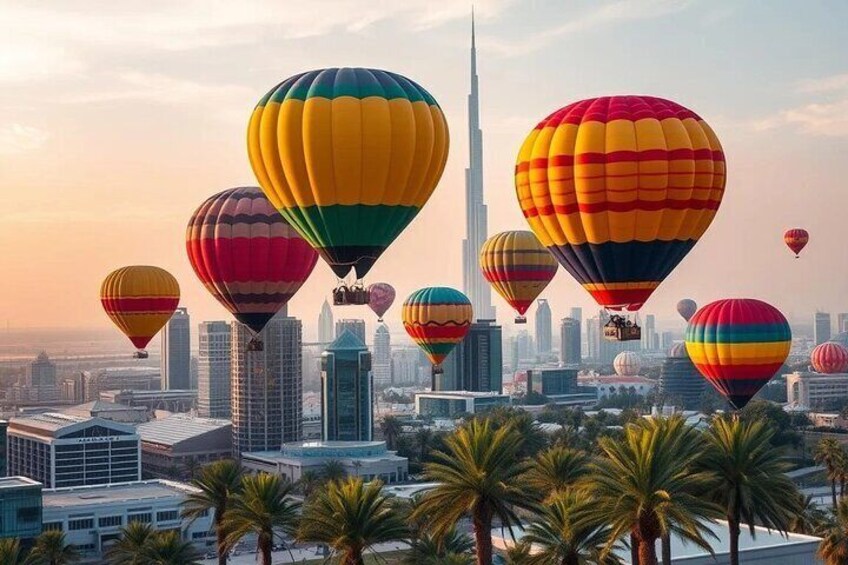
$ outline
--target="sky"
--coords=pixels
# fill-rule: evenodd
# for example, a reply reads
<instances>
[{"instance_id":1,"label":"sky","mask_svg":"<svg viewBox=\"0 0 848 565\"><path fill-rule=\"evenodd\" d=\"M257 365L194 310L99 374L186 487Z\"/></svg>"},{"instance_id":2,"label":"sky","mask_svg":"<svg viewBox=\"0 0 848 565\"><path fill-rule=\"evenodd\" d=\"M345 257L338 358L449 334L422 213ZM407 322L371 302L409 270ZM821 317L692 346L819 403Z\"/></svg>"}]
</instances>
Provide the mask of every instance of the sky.
<instances>
[{"instance_id":1,"label":"sky","mask_svg":"<svg viewBox=\"0 0 848 565\"><path fill-rule=\"evenodd\" d=\"M461 242L464 235L464 170L468 162L466 97L469 89L470 4L453 0L172 1L0 1L0 320L12 327L109 327L98 300L99 283L110 270L128 264L156 264L175 274L194 321L229 318L225 310L208 295L191 270L184 248L185 225L195 208L209 195L234 186L256 184L246 154L246 125L254 104L278 81L303 70L335 66L368 66L398 71L426 87L443 107L451 132L451 150L443 178L428 204L371 271L370 281L390 281L400 297L386 317L394 331L400 331L400 301L414 289L435 284L461 287ZM611 1L497 0L476 2L485 191L491 232L527 228L514 194L513 169L518 147L537 121L559 107L584 98L612 94L650 94L672 99L696 111L714 127L729 161L725 199L711 228L643 308L673 329L683 329L673 310L678 298L690 296L702 304L724 297L757 297L773 303L794 321L810 322L814 311L848 312L848 249L845 236L848 168L848 3L836 1L615 0ZM318 311L336 279L322 262L289 306L289 313L303 319L306 340L315 338ZM555 321L576 305L588 314L597 307L562 268L543 296L550 300ZM799 261L782 244L783 231L796 226L809 229L812 240ZM512 332L512 312L495 294L499 317ZM374 318L363 308L334 309L342 317Z\"/></svg>"}]
</instances>

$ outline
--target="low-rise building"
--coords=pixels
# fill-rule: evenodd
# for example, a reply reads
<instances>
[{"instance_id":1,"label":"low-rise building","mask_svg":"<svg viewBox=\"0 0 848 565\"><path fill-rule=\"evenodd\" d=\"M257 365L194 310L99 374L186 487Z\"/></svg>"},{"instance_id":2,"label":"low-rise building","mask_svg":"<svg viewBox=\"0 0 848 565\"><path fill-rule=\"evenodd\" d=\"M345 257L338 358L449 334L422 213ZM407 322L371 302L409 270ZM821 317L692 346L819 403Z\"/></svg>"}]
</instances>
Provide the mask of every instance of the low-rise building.
<instances>
[{"instance_id":1,"label":"low-rise building","mask_svg":"<svg viewBox=\"0 0 848 565\"><path fill-rule=\"evenodd\" d=\"M231 457L232 447L232 424L231 420L194 417L183 414L175 414L165 418L152 420L137 427L137 431L141 439L142 469L144 477L174 478L189 479L193 466Z\"/></svg>"},{"instance_id":2,"label":"low-rise building","mask_svg":"<svg viewBox=\"0 0 848 565\"><path fill-rule=\"evenodd\" d=\"M13 476L0 478L0 538L15 538L26 541L38 536L42 530L42 484L26 477Z\"/></svg>"},{"instance_id":3,"label":"low-rise building","mask_svg":"<svg viewBox=\"0 0 848 565\"><path fill-rule=\"evenodd\" d=\"M161 390L161 374L158 368L138 366L139 367L113 367L83 372L80 380L81 396L83 401L91 401L101 399L100 393L109 390Z\"/></svg>"},{"instance_id":4,"label":"low-rise building","mask_svg":"<svg viewBox=\"0 0 848 565\"><path fill-rule=\"evenodd\" d=\"M277 474L293 482L298 481L307 470L320 473L328 461L336 461L343 465L348 474L363 477L366 481L378 479L388 484L408 480L408 460L387 449L386 442L382 441L351 442L323 441L303 441L284 444L280 451L242 453L242 463L245 468L258 472L265 472Z\"/></svg>"},{"instance_id":5,"label":"low-rise building","mask_svg":"<svg viewBox=\"0 0 848 565\"><path fill-rule=\"evenodd\" d=\"M641 396L645 396L652 392L657 385L656 381L644 377L638 376L606 375L588 375L578 377L578 383L583 387L592 387L596 390L598 399L604 398L618 394L635 394Z\"/></svg>"},{"instance_id":6,"label":"low-rise building","mask_svg":"<svg viewBox=\"0 0 848 565\"><path fill-rule=\"evenodd\" d=\"M823 373L797 371L793 373L784 375L787 389L787 400L789 405L814 410L827 406L833 401L845 399L848 395L848 373L821 374Z\"/></svg>"},{"instance_id":7,"label":"low-rise building","mask_svg":"<svg viewBox=\"0 0 848 565\"><path fill-rule=\"evenodd\" d=\"M10 421L7 434L7 456L8 474L24 476L39 481L47 488L102 484L140 480L140 440L135 428L130 425L99 418L88 418L69 414L48 412L20 418L14 418Z\"/></svg>"},{"instance_id":8,"label":"low-rise building","mask_svg":"<svg viewBox=\"0 0 848 565\"><path fill-rule=\"evenodd\" d=\"M183 540L193 543L199 550L214 545L215 536L212 526L213 512L192 521L184 520L180 516L181 504L189 494L201 491L187 484L163 480L150 480L107 485L51 489L43 491L43 530L59 530L65 532L66 542L72 544L87 558L99 558L120 535L120 529L130 523L139 522L150 524L154 529L161 531L173 530L180 533Z\"/></svg>"},{"instance_id":9,"label":"low-rise building","mask_svg":"<svg viewBox=\"0 0 848 565\"><path fill-rule=\"evenodd\" d=\"M428 392L415 394L416 415L424 417L433 418L453 417L462 414L475 414L499 406L508 406L511 398L505 394L494 392L444 391L438 392Z\"/></svg>"},{"instance_id":10,"label":"low-rise building","mask_svg":"<svg viewBox=\"0 0 848 565\"><path fill-rule=\"evenodd\" d=\"M171 412L188 412L196 406L197 398L197 390L112 390L100 392L99 396L100 400L135 407L145 407L151 412L158 410L165 410Z\"/></svg>"},{"instance_id":11,"label":"low-rise building","mask_svg":"<svg viewBox=\"0 0 848 565\"><path fill-rule=\"evenodd\" d=\"M74 406L61 410L62 413L87 418L93 418L97 417L117 422L132 424L137 424L149 421L149 414L147 408L140 406L131 406L100 400L96 400L90 402Z\"/></svg>"}]
</instances>

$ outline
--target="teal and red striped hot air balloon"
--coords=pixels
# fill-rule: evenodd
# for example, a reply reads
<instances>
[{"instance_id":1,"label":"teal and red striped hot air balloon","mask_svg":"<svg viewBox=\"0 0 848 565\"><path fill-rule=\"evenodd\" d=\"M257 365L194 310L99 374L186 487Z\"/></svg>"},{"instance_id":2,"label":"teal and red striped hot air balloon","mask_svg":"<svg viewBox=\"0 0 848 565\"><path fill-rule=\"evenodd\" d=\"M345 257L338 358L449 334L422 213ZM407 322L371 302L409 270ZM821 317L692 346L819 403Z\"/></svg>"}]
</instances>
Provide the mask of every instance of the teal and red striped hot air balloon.
<instances>
[{"instance_id":1,"label":"teal and red striped hot air balloon","mask_svg":"<svg viewBox=\"0 0 848 565\"><path fill-rule=\"evenodd\" d=\"M404 328L413 340L425 353L433 365L435 372L440 372L439 366L447 356L464 338L468 332L473 318L473 310L469 299L460 291L447 287L428 287L413 292L403 304L402 317Z\"/></svg>"},{"instance_id":2,"label":"teal and red striped hot air balloon","mask_svg":"<svg viewBox=\"0 0 848 565\"><path fill-rule=\"evenodd\" d=\"M724 299L709 304L700 309L689 321L685 338L686 349L693 363L706 380L737 409L742 409L750 400L778 371L788 356L791 344L791 332L788 322L781 312L769 304L755 299Z\"/></svg>"}]
</instances>

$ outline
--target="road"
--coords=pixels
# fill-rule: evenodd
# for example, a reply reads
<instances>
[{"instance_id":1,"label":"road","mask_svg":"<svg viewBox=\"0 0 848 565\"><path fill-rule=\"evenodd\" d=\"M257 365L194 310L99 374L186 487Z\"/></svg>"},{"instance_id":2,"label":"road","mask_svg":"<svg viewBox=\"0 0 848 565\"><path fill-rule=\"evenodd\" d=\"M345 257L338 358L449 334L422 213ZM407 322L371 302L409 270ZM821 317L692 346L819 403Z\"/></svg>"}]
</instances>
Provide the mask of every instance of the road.
<instances>
[{"instance_id":1,"label":"road","mask_svg":"<svg viewBox=\"0 0 848 565\"><path fill-rule=\"evenodd\" d=\"M318 546L305 546L290 550L292 551L281 550L273 552L272 565L294 563L301 563L312 560L321 559L324 557ZM257 554L252 546L245 545L243 550L239 551L239 555L234 555L230 557L229 562L232 565L252 565L258 562ZM382 544L375 547L377 552L388 552L407 549L407 545L403 543L393 543L389 544ZM217 558L208 559L201 561L205 565L217 565Z\"/></svg>"}]
</instances>

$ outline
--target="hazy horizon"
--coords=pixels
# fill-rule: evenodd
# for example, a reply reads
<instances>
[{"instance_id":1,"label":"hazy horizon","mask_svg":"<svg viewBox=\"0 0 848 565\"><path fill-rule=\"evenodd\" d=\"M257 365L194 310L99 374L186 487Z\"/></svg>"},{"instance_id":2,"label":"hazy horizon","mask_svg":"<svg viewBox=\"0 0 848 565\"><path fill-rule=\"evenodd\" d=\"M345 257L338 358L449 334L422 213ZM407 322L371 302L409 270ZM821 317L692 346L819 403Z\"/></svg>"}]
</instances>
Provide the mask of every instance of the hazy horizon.
<instances>
[{"instance_id":1,"label":"hazy horizon","mask_svg":"<svg viewBox=\"0 0 848 565\"><path fill-rule=\"evenodd\" d=\"M184 228L195 207L210 194L235 186L255 183L244 147L247 121L254 104L277 82L301 70L332 66L370 66L398 71L425 86L441 104L451 129L451 149L445 174L428 205L375 266L366 282L388 281L398 289L398 300L386 316L394 333L400 330L399 305L413 289L437 283L461 288L461 244L464 233L464 169L468 163L466 99L469 89L470 5L446 0L360 3L350 0L329 0L306 4L200 2L129 4L90 1L50 6L15 1L0 4L0 182L5 202L0 212L0 328L111 328L98 300L99 283L110 270L126 264L157 264L177 276L193 321L231 319L194 276L184 250ZM842 186L848 174L848 61L844 44L848 5L653 0L574 2L500 0L475 3L483 137L485 198L489 208L489 232L527 228L514 195L512 170L519 145L538 120L567 103L594 95L640 93L670 98L698 112L718 133L728 160L726 197L711 228L642 310L657 315L659 325L674 324L676 300L690 296L700 304L730 296L758 297L779 307L793 323L811 323L814 311L848 312L848 268L842 219L848 198ZM318 313L336 278L321 261L288 309L304 322L304 341L314 341ZM556 321L577 305L587 318L599 308L562 268L546 292ZM797 261L782 242L783 230L802 226L811 232L811 242ZM334 317L366 318L370 335L377 319L365 308L334 309ZM514 331L512 310L494 295L500 323Z\"/></svg>"}]
</instances>

